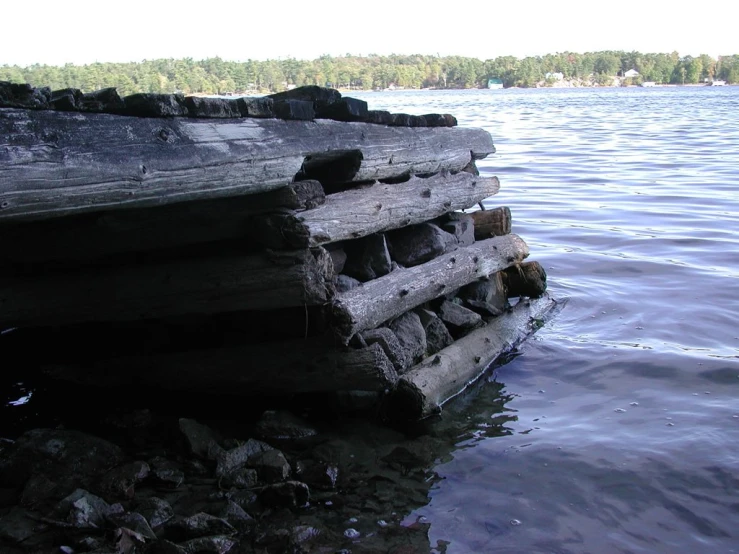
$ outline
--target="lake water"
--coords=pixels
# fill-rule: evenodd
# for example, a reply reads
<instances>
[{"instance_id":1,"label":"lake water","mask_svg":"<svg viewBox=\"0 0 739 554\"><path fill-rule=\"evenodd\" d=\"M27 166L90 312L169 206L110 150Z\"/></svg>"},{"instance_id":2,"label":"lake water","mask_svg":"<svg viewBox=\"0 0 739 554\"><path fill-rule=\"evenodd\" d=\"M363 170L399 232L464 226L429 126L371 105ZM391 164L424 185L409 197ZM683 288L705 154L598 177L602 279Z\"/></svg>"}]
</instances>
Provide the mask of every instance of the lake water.
<instances>
[{"instance_id":1,"label":"lake water","mask_svg":"<svg viewBox=\"0 0 739 554\"><path fill-rule=\"evenodd\" d=\"M315 516L338 529L356 528L360 537L335 546L358 552L384 552L390 549L364 543L396 526L423 528L433 553L739 553L739 167L739 87L394 92L355 94L370 101L370 108L412 113L442 112L457 115L460 125L486 128L492 135L498 152L477 164L482 174L499 176L502 190L486 205L511 207L514 231L528 241L531 257L546 267L552 296L570 299L562 312L522 346L517 356L446 407L441 417L412 430L387 429L365 421L346 420L321 427L328 444L341 444L354 474L341 490L355 490L354 521L324 510L320 495L314 498ZM427 471L390 474L380 461L398 443L418 452L427 444L433 461ZM43 392L20 380L8 394L6 408L27 409L25 426L46 424L33 404ZM56 421L75 404L57 388Z\"/></svg>"},{"instance_id":2,"label":"lake water","mask_svg":"<svg viewBox=\"0 0 739 554\"><path fill-rule=\"evenodd\" d=\"M477 164L482 174L499 176L502 191L485 204L512 208L513 230L528 242L532 258L546 266L552 296L570 299L565 309L520 350L522 354L496 371L493 378L503 389L482 385L470 397L446 410L438 426L450 426L457 417L458 438L449 460L434 467L440 479L430 490L428 504L413 511L407 519L427 518L431 543L448 540L447 552L596 552L739 552L739 87L404 92L363 94L373 108L412 113L447 112L456 115L461 125L483 127L492 134L498 152Z\"/></svg>"}]
</instances>

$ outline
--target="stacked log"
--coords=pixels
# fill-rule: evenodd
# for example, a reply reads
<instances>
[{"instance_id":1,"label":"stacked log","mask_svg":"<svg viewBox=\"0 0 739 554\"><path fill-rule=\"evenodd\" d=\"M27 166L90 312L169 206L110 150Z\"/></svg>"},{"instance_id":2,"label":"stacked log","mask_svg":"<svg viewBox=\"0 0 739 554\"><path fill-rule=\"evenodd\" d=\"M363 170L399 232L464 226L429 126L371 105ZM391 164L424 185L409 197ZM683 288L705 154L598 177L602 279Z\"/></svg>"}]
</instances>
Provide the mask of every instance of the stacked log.
<instances>
[{"instance_id":1,"label":"stacked log","mask_svg":"<svg viewBox=\"0 0 739 554\"><path fill-rule=\"evenodd\" d=\"M334 391L372 391L398 414L415 418L429 416L477 377L496 358L530 334L555 304L544 295L547 276L537 262L524 262L530 251L523 240L511 232L511 213L506 207L464 213L498 192L498 179L480 176L474 162L496 151L487 131L460 128L449 114L414 116L369 111L365 103L328 88L305 87L263 98L211 99L163 95L137 95L121 98L111 89L86 95L72 89L56 92L0 82L0 132L11 139L0 150L0 234L4 246L0 262L0 328L45 329L64 342L81 330L164 329L167 338L159 343L80 355L48 360L53 375L82 382L108 385L146 383L168 388L244 394L287 394ZM538 299L509 304L510 297Z\"/></svg>"}]
</instances>

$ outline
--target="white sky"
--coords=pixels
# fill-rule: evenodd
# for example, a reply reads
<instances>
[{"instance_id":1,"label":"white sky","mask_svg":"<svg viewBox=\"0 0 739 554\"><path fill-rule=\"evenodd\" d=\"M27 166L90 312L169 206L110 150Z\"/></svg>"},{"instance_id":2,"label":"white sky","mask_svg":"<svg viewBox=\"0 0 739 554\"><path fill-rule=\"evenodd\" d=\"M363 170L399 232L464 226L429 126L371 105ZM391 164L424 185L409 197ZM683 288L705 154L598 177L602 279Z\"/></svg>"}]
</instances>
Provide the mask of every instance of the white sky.
<instances>
[{"instance_id":1,"label":"white sky","mask_svg":"<svg viewBox=\"0 0 739 554\"><path fill-rule=\"evenodd\" d=\"M33 2L4 2L0 10L0 64L18 65L140 61L144 59L191 57L195 59L218 56L226 60L285 58L312 59L322 55L413 54L459 55L487 59L505 55L521 57L566 51L633 50L646 53L678 51L680 55L717 55L739 54L739 3L735 0L703 0L689 3L684 0L617 0L610 2L571 0L467 0L410 2L401 0L381 0L329 2L282 0L199 1L166 2L159 0L88 1L37 0Z\"/></svg>"}]
</instances>

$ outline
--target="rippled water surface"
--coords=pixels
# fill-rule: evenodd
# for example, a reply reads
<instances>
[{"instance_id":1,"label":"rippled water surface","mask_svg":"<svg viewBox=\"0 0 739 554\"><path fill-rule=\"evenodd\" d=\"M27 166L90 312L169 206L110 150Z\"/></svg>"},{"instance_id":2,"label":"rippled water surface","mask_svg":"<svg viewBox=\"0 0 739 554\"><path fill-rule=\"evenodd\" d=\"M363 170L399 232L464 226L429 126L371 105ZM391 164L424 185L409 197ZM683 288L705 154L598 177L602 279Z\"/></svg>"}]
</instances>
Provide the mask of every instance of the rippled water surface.
<instances>
[{"instance_id":1,"label":"rippled water surface","mask_svg":"<svg viewBox=\"0 0 739 554\"><path fill-rule=\"evenodd\" d=\"M521 349L521 355L494 373L502 392L488 382L446 411L437 426L459 429L451 456L435 468L441 480L431 488L429 504L414 511L407 519L428 518L431 544L448 540L447 552L739 552L739 140L739 88L687 87L683 88L396 92L364 94L371 108L414 113L447 112L457 116L461 125L483 127L492 134L498 153L478 163L482 174L499 176L502 191L485 203L511 207L514 231L530 245L531 257L546 266L552 295L571 298L565 309Z\"/></svg>"}]
</instances>

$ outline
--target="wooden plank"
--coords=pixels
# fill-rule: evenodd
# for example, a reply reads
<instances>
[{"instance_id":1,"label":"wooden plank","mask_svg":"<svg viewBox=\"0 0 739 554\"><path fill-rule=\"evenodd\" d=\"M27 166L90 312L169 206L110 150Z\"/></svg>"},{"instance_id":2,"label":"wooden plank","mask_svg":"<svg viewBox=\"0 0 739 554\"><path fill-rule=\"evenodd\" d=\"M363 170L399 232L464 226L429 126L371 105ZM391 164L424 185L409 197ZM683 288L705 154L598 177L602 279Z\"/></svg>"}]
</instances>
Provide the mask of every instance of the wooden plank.
<instances>
[{"instance_id":1,"label":"wooden plank","mask_svg":"<svg viewBox=\"0 0 739 554\"><path fill-rule=\"evenodd\" d=\"M113 208L154 206L173 202L250 194L280 188L292 182L307 156L328 151L358 149L362 155L362 162L353 180L362 181L395 177L410 174L461 170L473 159L482 158L495 151L490 134L481 129L392 127L362 123L345 123L328 120L296 121L245 118L233 119L144 118L118 115L29 110L0 108L0 221L40 219Z\"/></svg>"},{"instance_id":2,"label":"wooden plank","mask_svg":"<svg viewBox=\"0 0 739 554\"><path fill-rule=\"evenodd\" d=\"M489 321L485 326L475 330L412 368L400 378L390 403L390 411L397 417L404 419L420 419L440 412L442 405L461 392L481 375L496 358L512 350L531 334L537 330L559 304L546 295L538 299L521 301L509 311Z\"/></svg>"},{"instance_id":3,"label":"wooden plank","mask_svg":"<svg viewBox=\"0 0 739 554\"><path fill-rule=\"evenodd\" d=\"M334 328L339 339L346 344L356 332L377 327L384 322L442 295L453 291L477 279L499 271L521 261L529 255L528 247L522 239L514 234L491 238L443 255L423 264L410 268L400 268L384 276L365 283L361 286L336 296L330 308Z\"/></svg>"},{"instance_id":4,"label":"wooden plank","mask_svg":"<svg viewBox=\"0 0 739 554\"><path fill-rule=\"evenodd\" d=\"M333 263L329 254L322 247L313 250L245 255L229 255L161 262L156 264L98 269L91 268L69 273L51 274L29 279L8 279L0 282L0 327L75 323L87 321L122 321L190 314L204 314L228 311L273 309L292 306L317 305L327 302L333 293Z\"/></svg>"},{"instance_id":5,"label":"wooden plank","mask_svg":"<svg viewBox=\"0 0 739 554\"><path fill-rule=\"evenodd\" d=\"M172 204L157 207L82 214L70 217L28 222L16 225L0 225L0 239L4 245L0 257L0 265L36 263L50 261L79 262L127 252L143 252L227 240L244 239L248 234L248 221L254 214L278 208L304 209L318 205L326 199L319 181L302 181L273 191L251 195Z\"/></svg>"},{"instance_id":6,"label":"wooden plank","mask_svg":"<svg viewBox=\"0 0 739 554\"><path fill-rule=\"evenodd\" d=\"M327 196L325 204L298 214L273 214L257 217L257 224L260 230L256 233L271 248L298 248L314 246L366 236L377 232L390 230L431 220L448 212L469 208L498 192L499 184L498 178L480 178L466 172L461 172L454 175L440 174L427 178L412 177L408 182L393 184L378 184L348 190Z\"/></svg>"},{"instance_id":7,"label":"wooden plank","mask_svg":"<svg viewBox=\"0 0 739 554\"><path fill-rule=\"evenodd\" d=\"M329 347L315 340L291 340L227 348L199 350L144 356L132 356L98 361L86 364L49 367L46 372L54 377L97 386L146 385L172 390L186 390L216 393L256 395L269 394L288 395L298 393L336 391L342 390L383 391L393 387L399 375L378 343L361 349Z\"/></svg>"}]
</instances>

